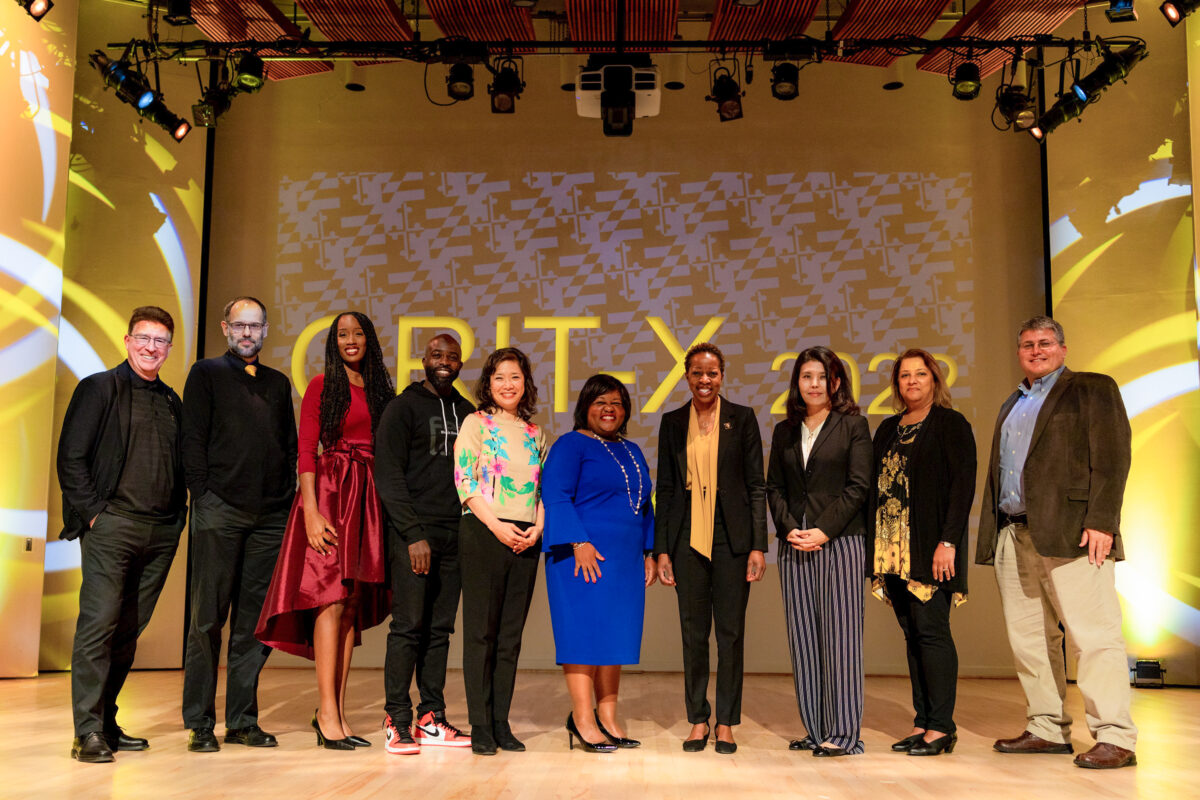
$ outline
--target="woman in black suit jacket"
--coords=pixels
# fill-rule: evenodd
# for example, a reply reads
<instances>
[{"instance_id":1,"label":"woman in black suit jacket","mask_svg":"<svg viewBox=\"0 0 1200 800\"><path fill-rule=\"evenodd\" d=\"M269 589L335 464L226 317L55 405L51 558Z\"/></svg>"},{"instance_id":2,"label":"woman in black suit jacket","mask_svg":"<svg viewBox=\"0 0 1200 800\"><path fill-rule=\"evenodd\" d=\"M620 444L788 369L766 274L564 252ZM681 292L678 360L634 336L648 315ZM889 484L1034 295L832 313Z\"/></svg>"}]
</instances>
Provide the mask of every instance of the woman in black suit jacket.
<instances>
[{"instance_id":1,"label":"woman in black suit jacket","mask_svg":"<svg viewBox=\"0 0 1200 800\"><path fill-rule=\"evenodd\" d=\"M965 417L951 408L950 394L936 362L925 350L909 349L895 361L892 376L893 405L901 413L882 422L874 435L874 456L877 474L870 516L873 526L868 567L876 594L882 594L892 606L905 637L915 713L914 725L910 734L891 747L918 757L952 752L957 739L953 719L959 663L949 624L950 609L965 600L967 589L967 524L975 489L976 449L971 427Z\"/></svg>"},{"instance_id":2,"label":"woman in black suit jacket","mask_svg":"<svg viewBox=\"0 0 1200 800\"><path fill-rule=\"evenodd\" d=\"M812 347L800 353L793 368L787 403L787 418L774 428L767 479L767 498L780 542L779 567L799 712L808 735L791 743L791 750L811 750L814 756L825 757L863 753L860 733L863 708L862 628L863 616L863 564L865 559L866 503L872 475L872 448L868 424L852 399L843 363L828 347Z\"/></svg>"},{"instance_id":3,"label":"woman in black suit jacket","mask_svg":"<svg viewBox=\"0 0 1200 800\"><path fill-rule=\"evenodd\" d=\"M688 720L694 725L682 748L687 752L703 751L710 733L707 691L709 671L708 633L715 621L717 645L716 750L720 753L735 753L732 726L740 723L745 617L750 582L762 580L767 543L762 443L754 411L719 397L725 363L719 348L707 342L690 348L683 361L692 400L681 408L663 415L659 436L655 528L655 549L662 583L677 588L684 653L685 693Z\"/></svg>"}]
</instances>

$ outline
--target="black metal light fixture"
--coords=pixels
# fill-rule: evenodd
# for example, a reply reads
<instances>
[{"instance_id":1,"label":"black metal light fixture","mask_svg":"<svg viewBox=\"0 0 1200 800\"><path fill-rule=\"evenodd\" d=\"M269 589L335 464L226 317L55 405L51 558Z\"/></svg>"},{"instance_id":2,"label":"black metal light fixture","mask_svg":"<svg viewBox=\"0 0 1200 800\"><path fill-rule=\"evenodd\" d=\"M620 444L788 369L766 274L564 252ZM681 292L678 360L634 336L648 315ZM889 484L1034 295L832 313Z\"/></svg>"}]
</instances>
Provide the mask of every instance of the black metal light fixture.
<instances>
[{"instance_id":1,"label":"black metal light fixture","mask_svg":"<svg viewBox=\"0 0 1200 800\"><path fill-rule=\"evenodd\" d=\"M1134 0L1109 0L1109 8L1105 10L1105 15L1110 23L1138 21L1137 11L1134 6Z\"/></svg>"},{"instance_id":2,"label":"black metal light fixture","mask_svg":"<svg viewBox=\"0 0 1200 800\"><path fill-rule=\"evenodd\" d=\"M234 73L233 84L238 90L250 93L258 92L265 84L265 65L261 58L253 54L248 53L243 55L239 61Z\"/></svg>"},{"instance_id":3,"label":"black metal light fixture","mask_svg":"<svg viewBox=\"0 0 1200 800\"><path fill-rule=\"evenodd\" d=\"M1037 123L1037 113L1029 62L1018 49L1008 69L1008 80L1002 79L996 91L996 103L993 113L993 125L999 129L1019 131L1026 131ZM996 111L1004 119L1005 125L997 124L995 118Z\"/></svg>"},{"instance_id":4,"label":"black metal light fixture","mask_svg":"<svg viewBox=\"0 0 1200 800\"><path fill-rule=\"evenodd\" d=\"M973 100L978 97L981 87L981 77L979 65L973 61L967 61L961 63L957 66L951 79L953 96L957 99L965 101Z\"/></svg>"},{"instance_id":5,"label":"black metal light fixture","mask_svg":"<svg viewBox=\"0 0 1200 800\"><path fill-rule=\"evenodd\" d=\"M1083 101L1072 91L1066 91L1052 107L1038 120L1037 124L1029 128L1029 132L1036 140L1041 141L1049 134L1063 124L1080 116L1083 112L1087 104Z\"/></svg>"},{"instance_id":6,"label":"black metal light fixture","mask_svg":"<svg viewBox=\"0 0 1200 800\"><path fill-rule=\"evenodd\" d=\"M53 8L54 4L51 0L17 0L18 3L33 20L40 22L43 17Z\"/></svg>"},{"instance_id":7,"label":"black metal light fixture","mask_svg":"<svg viewBox=\"0 0 1200 800\"><path fill-rule=\"evenodd\" d=\"M706 100L716 104L719 121L724 122L743 118L743 109L741 99L744 94L728 67L720 66L713 72L713 81L710 95L706 96Z\"/></svg>"},{"instance_id":8,"label":"black metal light fixture","mask_svg":"<svg viewBox=\"0 0 1200 800\"><path fill-rule=\"evenodd\" d=\"M786 101L795 99L798 94L798 79L799 69L796 64L788 62L779 62L772 67L771 74L771 93L774 98Z\"/></svg>"},{"instance_id":9,"label":"black metal light fixture","mask_svg":"<svg viewBox=\"0 0 1200 800\"><path fill-rule=\"evenodd\" d=\"M230 109L232 102L232 98L237 91L231 87L227 85L212 87L204 91L201 100L192 107L194 124L198 127L216 127L217 119Z\"/></svg>"},{"instance_id":10,"label":"black metal light fixture","mask_svg":"<svg viewBox=\"0 0 1200 800\"><path fill-rule=\"evenodd\" d=\"M1148 55L1144 42L1135 42L1117 51L1112 50L1107 44L1100 42L1103 55L1101 62L1091 73L1075 82L1071 88L1074 94L1085 103L1093 102L1110 86L1126 78L1133 67Z\"/></svg>"},{"instance_id":11,"label":"black metal light fixture","mask_svg":"<svg viewBox=\"0 0 1200 800\"><path fill-rule=\"evenodd\" d=\"M163 21L173 26L196 25L195 19L192 14L192 7L191 0L166 0L166 10L163 16Z\"/></svg>"},{"instance_id":12,"label":"black metal light fixture","mask_svg":"<svg viewBox=\"0 0 1200 800\"><path fill-rule=\"evenodd\" d=\"M182 141L191 130L191 123L176 115L167 108L160 96L156 96L154 101L150 105L140 112L143 116L153 122L166 131L177 141Z\"/></svg>"},{"instance_id":13,"label":"black metal light fixture","mask_svg":"<svg viewBox=\"0 0 1200 800\"><path fill-rule=\"evenodd\" d=\"M463 62L458 62L451 65L446 78L447 86L447 94L451 100L462 101L472 98L474 94L474 77L472 65Z\"/></svg>"},{"instance_id":14,"label":"black metal light fixture","mask_svg":"<svg viewBox=\"0 0 1200 800\"><path fill-rule=\"evenodd\" d=\"M155 99L155 94L147 78L123 57L114 63L102 50L96 50L89 57L89 63L99 71L105 87L113 89L119 100L141 111L147 108Z\"/></svg>"},{"instance_id":15,"label":"black metal light fixture","mask_svg":"<svg viewBox=\"0 0 1200 800\"><path fill-rule=\"evenodd\" d=\"M525 87L525 83L521 78L518 68L518 62L511 58L506 58L492 69L494 75L493 80L488 89L491 101L491 113L504 114L515 113L516 102Z\"/></svg>"},{"instance_id":16,"label":"black metal light fixture","mask_svg":"<svg viewBox=\"0 0 1200 800\"><path fill-rule=\"evenodd\" d=\"M1200 0L1167 0L1160 5L1160 11L1164 16L1172 27L1176 26L1185 18L1195 11L1200 5Z\"/></svg>"}]
</instances>

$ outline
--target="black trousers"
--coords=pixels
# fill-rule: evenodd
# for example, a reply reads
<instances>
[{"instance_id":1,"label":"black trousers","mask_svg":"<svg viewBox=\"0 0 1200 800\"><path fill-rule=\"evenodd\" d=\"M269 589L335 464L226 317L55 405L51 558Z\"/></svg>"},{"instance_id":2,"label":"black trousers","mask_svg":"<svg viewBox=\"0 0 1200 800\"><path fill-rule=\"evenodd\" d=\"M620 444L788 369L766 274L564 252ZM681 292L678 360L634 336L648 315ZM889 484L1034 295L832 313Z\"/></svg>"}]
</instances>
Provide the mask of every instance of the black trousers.
<instances>
[{"instance_id":1,"label":"black trousers","mask_svg":"<svg viewBox=\"0 0 1200 800\"><path fill-rule=\"evenodd\" d=\"M257 693L260 673L272 649L256 640L254 633L281 545L289 508L263 514L237 510L210 491L193 501L190 522L192 565L190 592L191 610L186 648L182 711L185 728L215 728L216 716L215 698L222 633L226 620L230 619L224 716L227 729L244 728L258 723Z\"/></svg>"},{"instance_id":2,"label":"black trousers","mask_svg":"<svg viewBox=\"0 0 1200 800\"><path fill-rule=\"evenodd\" d=\"M450 637L453 633L462 583L459 564L459 525L424 524L424 529L431 552L429 574L417 575L413 573L407 543L391 531L388 542L392 592L391 622L388 634L384 677L386 701L384 710L398 726L410 725L414 719L410 688L415 670L420 700L417 710L418 719L429 711L438 712L445 710L444 692Z\"/></svg>"},{"instance_id":3,"label":"black trousers","mask_svg":"<svg viewBox=\"0 0 1200 800\"><path fill-rule=\"evenodd\" d=\"M950 733L957 731L953 719L958 669L958 658L949 622L953 594L939 588L928 602L923 603L908 591L906 580L894 575L885 575L885 589L905 638L914 710L914 727Z\"/></svg>"},{"instance_id":4,"label":"black trousers","mask_svg":"<svg viewBox=\"0 0 1200 800\"><path fill-rule=\"evenodd\" d=\"M149 622L178 546L182 523L152 524L129 520L106 511L100 514L93 527L81 536L82 561L79 611L72 652L72 698L75 735L82 736L94 732L114 732L116 727L117 698L134 660L137 638Z\"/></svg>"},{"instance_id":5,"label":"black trousers","mask_svg":"<svg viewBox=\"0 0 1200 800\"><path fill-rule=\"evenodd\" d=\"M460 527L459 542L462 579L463 629L463 670L469 721L472 727L490 729L495 722L508 722L523 631L536 581L540 549L534 546L517 555L503 544L473 515L464 515ZM523 530L529 523L516 522Z\"/></svg>"},{"instance_id":6,"label":"black trousers","mask_svg":"<svg viewBox=\"0 0 1200 800\"><path fill-rule=\"evenodd\" d=\"M744 668L745 615L749 593L749 583L746 579L748 553L734 554L730 548L727 533L718 507L715 526L711 560L691 548L688 537L681 536L672 559L679 609L683 647L685 698L688 721L695 725L709 720L711 710L707 697L709 677L709 635L715 624L717 651L716 725L739 725Z\"/></svg>"}]
</instances>

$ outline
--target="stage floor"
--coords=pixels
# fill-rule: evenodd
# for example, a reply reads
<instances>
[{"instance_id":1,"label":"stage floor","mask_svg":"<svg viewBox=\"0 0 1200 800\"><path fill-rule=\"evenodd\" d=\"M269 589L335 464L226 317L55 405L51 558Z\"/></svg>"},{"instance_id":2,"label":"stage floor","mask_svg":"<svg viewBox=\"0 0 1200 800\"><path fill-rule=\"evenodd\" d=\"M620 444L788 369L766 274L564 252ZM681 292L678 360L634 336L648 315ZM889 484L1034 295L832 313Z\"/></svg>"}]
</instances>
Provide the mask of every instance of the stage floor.
<instances>
[{"instance_id":1,"label":"stage floor","mask_svg":"<svg viewBox=\"0 0 1200 800\"><path fill-rule=\"evenodd\" d=\"M266 669L261 681L261 724L281 741L277 749L254 749L231 745L213 754L189 754L179 718L182 671L134 672L123 693L120 721L130 733L150 738L150 751L118 754L115 764L81 764L69 759L71 731L69 673L52 673L33 679L0 680L0 798L354 798L394 796L418 798L676 798L692 800L702 797L889 798L1151 798L1167 800L1200 796L1200 691L1190 689L1134 690L1133 716L1140 729L1137 767L1097 772L1074 767L1070 756L1001 755L990 750L993 739L1017 735L1023 728L1024 702L1016 680L962 679L958 688L959 742L954 754L918 759L890 752L889 744L909 731L911 716L908 682L901 678L867 678L864 756L820 760L786 747L801 731L790 676L747 676L737 754L682 753L679 742L690 728L683 719L681 675L669 673L631 673L624 676L621 705L629 735L643 740L643 747L603 756L568 750L563 722L569 709L563 679L555 672L521 672L511 722L529 752L480 758L465 750L429 747L418 756L389 756L383 749L382 671L369 669L354 671L350 688L351 724L375 746L352 752L318 750L309 722L316 702L313 672L299 669ZM453 670L446 686L450 720L467 729L461 673ZM1077 688L1068 689L1077 752L1091 747Z\"/></svg>"}]
</instances>

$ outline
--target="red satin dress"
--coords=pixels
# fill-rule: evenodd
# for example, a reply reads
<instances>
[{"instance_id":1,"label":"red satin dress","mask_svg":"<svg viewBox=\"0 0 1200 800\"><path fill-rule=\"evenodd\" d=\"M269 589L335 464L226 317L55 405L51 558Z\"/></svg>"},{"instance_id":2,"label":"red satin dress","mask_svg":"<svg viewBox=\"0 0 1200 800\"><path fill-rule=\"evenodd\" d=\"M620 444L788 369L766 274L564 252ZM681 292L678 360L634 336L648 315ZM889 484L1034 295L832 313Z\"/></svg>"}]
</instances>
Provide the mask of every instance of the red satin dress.
<instances>
[{"instance_id":1,"label":"red satin dress","mask_svg":"<svg viewBox=\"0 0 1200 800\"><path fill-rule=\"evenodd\" d=\"M318 509L338 534L338 542L326 556L318 553L308 545L301 494L297 493L284 535L283 542L256 631L256 638L270 647L310 659L314 658L312 633L317 609L344 600L358 587L360 597L355 623L355 644L361 644L361 631L381 623L390 614L390 588L387 583L383 515L373 479L373 446L370 415L364 389L351 384L351 404L343 424L342 436L334 447L317 454L320 429L319 412L324 375L318 375L310 384L302 402L298 442L298 473L315 472Z\"/></svg>"}]
</instances>

